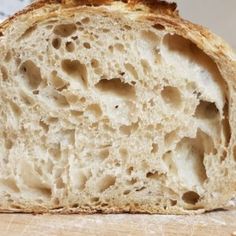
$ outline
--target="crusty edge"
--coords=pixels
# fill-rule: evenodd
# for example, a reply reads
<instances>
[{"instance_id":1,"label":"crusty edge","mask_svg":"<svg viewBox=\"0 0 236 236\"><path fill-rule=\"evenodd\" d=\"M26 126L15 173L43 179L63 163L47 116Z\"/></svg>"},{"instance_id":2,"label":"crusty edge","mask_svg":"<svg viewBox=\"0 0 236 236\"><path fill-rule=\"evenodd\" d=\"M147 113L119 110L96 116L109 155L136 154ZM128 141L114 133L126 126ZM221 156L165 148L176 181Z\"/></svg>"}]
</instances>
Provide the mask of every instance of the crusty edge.
<instances>
[{"instance_id":1,"label":"crusty edge","mask_svg":"<svg viewBox=\"0 0 236 236\"><path fill-rule=\"evenodd\" d=\"M45 208L41 207L33 207L32 205L32 207L10 210L6 208L0 208L0 212L3 213L18 213L39 214L59 214L63 215L76 214L82 214L80 215L87 214L147 214L151 215L155 214L168 215L194 215L201 214L209 211L205 210L207 209L185 210L179 207L174 208L166 210L162 209L161 207L154 210L152 209L141 209L133 207L128 209L118 208L120 207L102 208L91 208L93 207L87 208L81 208L61 207L50 209Z\"/></svg>"},{"instance_id":2,"label":"crusty edge","mask_svg":"<svg viewBox=\"0 0 236 236\"><path fill-rule=\"evenodd\" d=\"M0 24L0 36L3 35L4 31L10 26L12 22L18 18L18 17L22 15L26 15L26 14L43 7L47 5L54 4L62 4L62 0L39 0L29 5L22 10L21 10L17 12L13 15L8 18Z\"/></svg>"},{"instance_id":3,"label":"crusty edge","mask_svg":"<svg viewBox=\"0 0 236 236\"><path fill-rule=\"evenodd\" d=\"M22 10L16 13L4 21L0 24L0 36L3 35L5 29L17 18L21 15L24 15L31 12L43 7L47 5L56 4L58 4L63 7L85 6L88 5L88 6L95 5L95 6L107 4L112 4L112 2L126 2L131 8L138 4L142 4L147 6L152 11L157 11L164 12L167 14L178 14L177 8L177 4L175 3L167 3L166 1L156 0L103 0L38 0L25 8Z\"/></svg>"}]
</instances>

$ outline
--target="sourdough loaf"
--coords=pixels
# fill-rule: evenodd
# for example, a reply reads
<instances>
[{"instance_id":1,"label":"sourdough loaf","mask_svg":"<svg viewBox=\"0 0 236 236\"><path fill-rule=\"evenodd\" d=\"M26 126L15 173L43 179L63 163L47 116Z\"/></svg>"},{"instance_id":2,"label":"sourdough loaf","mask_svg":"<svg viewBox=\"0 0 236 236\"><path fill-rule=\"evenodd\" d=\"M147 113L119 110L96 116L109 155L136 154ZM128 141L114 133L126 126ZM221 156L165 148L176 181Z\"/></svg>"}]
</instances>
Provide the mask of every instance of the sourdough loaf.
<instances>
[{"instance_id":1,"label":"sourdough loaf","mask_svg":"<svg viewBox=\"0 0 236 236\"><path fill-rule=\"evenodd\" d=\"M132 212L179 214L197 213L225 207L236 194L236 115L236 58L229 46L225 42L202 27L181 19L175 5L161 1L116 1L96 0L84 1L53 0L49 1L38 1L1 24L0 29L0 205L1 211L19 212L88 213L102 212L107 213Z\"/></svg>"}]
</instances>

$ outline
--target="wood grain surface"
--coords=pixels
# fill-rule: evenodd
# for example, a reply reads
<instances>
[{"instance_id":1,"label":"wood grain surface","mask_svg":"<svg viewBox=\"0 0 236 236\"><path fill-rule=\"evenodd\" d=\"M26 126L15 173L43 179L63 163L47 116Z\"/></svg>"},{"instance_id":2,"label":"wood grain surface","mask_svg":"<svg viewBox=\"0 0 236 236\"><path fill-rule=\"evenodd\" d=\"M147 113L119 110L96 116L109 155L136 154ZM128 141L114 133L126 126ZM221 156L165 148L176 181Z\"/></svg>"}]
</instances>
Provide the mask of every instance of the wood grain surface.
<instances>
[{"instance_id":1,"label":"wood grain surface","mask_svg":"<svg viewBox=\"0 0 236 236\"><path fill-rule=\"evenodd\" d=\"M236 236L236 211L219 211L202 215L192 216L172 216L150 215L131 215L127 214L111 215L41 215L19 214L0 214L0 235L3 236L44 236L48 235L53 236L81 236L85 235L106 236L116 236L123 235L127 236L132 235L143 236L147 235L166 236L212 236Z\"/></svg>"}]
</instances>

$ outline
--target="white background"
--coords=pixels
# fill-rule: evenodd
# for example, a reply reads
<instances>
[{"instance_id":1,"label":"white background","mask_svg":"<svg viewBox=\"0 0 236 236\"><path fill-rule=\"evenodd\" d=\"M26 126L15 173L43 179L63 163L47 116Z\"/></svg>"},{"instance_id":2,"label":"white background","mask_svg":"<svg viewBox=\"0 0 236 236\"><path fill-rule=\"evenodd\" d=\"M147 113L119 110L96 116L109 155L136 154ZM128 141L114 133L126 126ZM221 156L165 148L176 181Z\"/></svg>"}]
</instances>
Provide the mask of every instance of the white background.
<instances>
[{"instance_id":1,"label":"white background","mask_svg":"<svg viewBox=\"0 0 236 236\"><path fill-rule=\"evenodd\" d=\"M215 33L222 37L232 46L236 49L236 0L176 0L181 16L194 22L205 26L211 29Z\"/></svg>"},{"instance_id":2,"label":"white background","mask_svg":"<svg viewBox=\"0 0 236 236\"><path fill-rule=\"evenodd\" d=\"M176 0L179 7L180 13L183 17L192 21L196 23L201 24L209 28L215 33L216 33L222 37L236 49L236 0ZM2 17L1 12L8 14L12 14L21 8L31 0L0 0L0 20Z\"/></svg>"}]
</instances>

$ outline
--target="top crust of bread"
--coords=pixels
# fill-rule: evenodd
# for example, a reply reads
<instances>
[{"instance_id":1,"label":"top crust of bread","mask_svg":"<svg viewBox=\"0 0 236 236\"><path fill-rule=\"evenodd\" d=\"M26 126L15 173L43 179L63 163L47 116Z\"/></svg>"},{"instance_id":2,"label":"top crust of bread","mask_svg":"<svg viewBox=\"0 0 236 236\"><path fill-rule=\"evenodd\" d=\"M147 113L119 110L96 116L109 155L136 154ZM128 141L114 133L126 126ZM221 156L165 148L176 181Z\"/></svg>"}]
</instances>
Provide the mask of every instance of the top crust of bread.
<instances>
[{"instance_id":1,"label":"top crust of bread","mask_svg":"<svg viewBox=\"0 0 236 236\"><path fill-rule=\"evenodd\" d=\"M147 17L149 20L154 22L159 20L166 26L171 28L179 34L182 35L191 40L195 38L194 43L203 37L204 39L200 40L197 45L201 48L207 48L208 44L204 41L209 41L211 45L210 47L211 51L213 49L215 57L228 56L235 62L236 60L236 56L232 49L226 42L216 35L211 32L207 29L199 25L190 22L181 18L178 11L176 3L172 2L172 3L160 0L97 0L38 0L33 3L24 9L18 12L4 21L0 25L0 35L3 35L5 31L12 22L22 15L32 14L36 10L42 8L49 8L53 5L58 5L56 8L60 7L61 9L66 8L71 8L85 6L91 6L110 5L114 3L119 2L127 3L127 10L131 9L138 6L143 6L144 15L150 12L150 16ZM192 38L186 34L189 30L193 31ZM40 17L38 20L40 21Z\"/></svg>"},{"instance_id":2,"label":"top crust of bread","mask_svg":"<svg viewBox=\"0 0 236 236\"><path fill-rule=\"evenodd\" d=\"M48 17L54 14L54 11L58 11L65 15L71 16L76 9L80 7L87 6L113 5L119 9L120 7L119 2L127 3L124 10L128 12L140 7L143 12L140 16L150 22L150 24L155 25L158 27L164 26L171 35L171 33L179 35L191 41L214 61L218 67L221 74L228 86L227 94L229 103L229 122L231 126L231 138L229 146L233 147L236 142L236 130L234 125L236 124L236 91L236 57L232 49L219 37L210 32L203 27L182 19L179 15L176 4L174 3L168 3L164 1L146 0L115 1L109 0L42 0L37 1L0 24L0 37L5 35L5 33L15 21L22 19L24 21L25 18L31 20L31 16L34 16L32 22L34 24L44 19L47 11ZM235 166L228 160L223 164L229 172L229 178L225 177L225 184L227 185L228 193L225 192L222 201L231 197L232 197L232 193L236 194L236 175ZM197 213L205 211L203 210L187 211L181 208L177 208L167 213L181 214L186 213ZM58 209L50 210L51 213L64 213L66 214L79 212L75 209L66 209ZM108 209L102 212L109 213L115 213L124 212L124 209L115 208L113 209ZM45 212L47 210L28 207L30 208L24 212ZM92 209L90 210L85 209L84 213L94 213L98 211ZM218 206L227 207L227 203L221 204L219 199ZM141 211L134 208L128 212L139 212ZM209 202L209 210L216 207ZM160 209L159 213L165 213L167 212ZM83 214L83 209L78 211ZM153 213L151 207L149 213ZM234 167L229 168L230 164ZM3 209L4 212L9 210Z\"/></svg>"}]
</instances>

